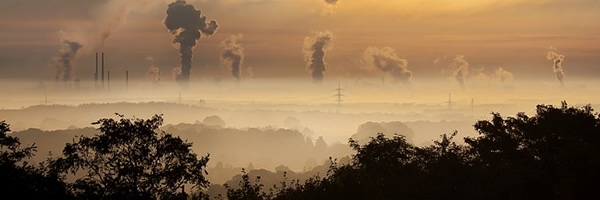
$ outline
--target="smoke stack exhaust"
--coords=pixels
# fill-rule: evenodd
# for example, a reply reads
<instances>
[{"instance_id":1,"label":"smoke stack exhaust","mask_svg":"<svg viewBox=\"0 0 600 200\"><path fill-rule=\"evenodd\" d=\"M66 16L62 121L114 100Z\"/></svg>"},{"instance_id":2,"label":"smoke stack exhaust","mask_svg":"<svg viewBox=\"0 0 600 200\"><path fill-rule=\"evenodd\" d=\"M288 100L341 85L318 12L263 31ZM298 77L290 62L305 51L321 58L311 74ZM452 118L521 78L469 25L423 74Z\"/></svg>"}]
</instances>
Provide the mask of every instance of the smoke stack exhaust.
<instances>
[{"instance_id":1,"label":"smoke stack exhaust","mask_svg":"<svg viewBox=\"0 0 600 200\"><path fill-rule=\"evenodd\" d=\"M53 61L56 67L56 75L55 80L63 80L67 85L67 82L72 81L73 69L73 62L79 49L83 47L80 43L74 41L64 40L62 41L63 45L59 52L53 57Z\"/></svg>"},{"instance_id":2,"label":"smoke stack exhaust","mask_svg":"<svg viewBox=\"0 0 600 200\"><path fill-rule=\"evenodd\" d=\"M241 46L240 41L244 35L240 34L238 35L232 35L228 38L222 41L220 45L223 49L221 53L221 60L220 58L222 64L231 64L231 73L233 77L237 80L241 80L241 68L243 63L244 55L244 48Z\"/></svg>"},{"instance_id":3,"label":"smoke stack exhaust","mask_svg":"<svg viewBox=\"0 0 600 200\"><path fill-rule=\"evenodd\" d=\"M385 47L381 48L375 47L368 47L363 54L363 61L367 64L378 69L382 72L390 75L393 79L393 81L398 81L404 83L402 84L411 85L412 83L411 79L412 77L412 72L408 68L408 60L404 59L397 56L394 49L390 47ZM382 84L384 84L384 76L382 76Z\"/></svg>"},{"instance_id":4,"label":"smoke stack exhaust","mask_svg":"<svg viewBox=\"0 0 600 200\"><path fill-rule=\"evenodd\" d=\"M550 47L546 57L548 60L553 61L553 70L555 74L557 80L560 82L561 86L564 86L564 82L565 74L563 69L562 64L565 58L565 56L561 54L559 54L557 49L553 47Z\"/></svg>"},{"instance_id":5,"label":"smoke stack exhaust","mask_svg":"<svg viewBox=\"0 0 600 200\"><path fill-rule=\"evenodd\" d=\"M465 83L466 79L469 74L469 63L464 59L464 55L458 55L453 59L452 68L454 68L453 76L458 83L461 88L464 89L466 88Z\"/></svg>"},{"instance_id":6,"label":"smoke stack exhaust","mask_svg":"<svg viewBox=\"0 0 600 200\"><path fill-rule=\"evenodd\" d=\"M214 20L207 21L207 17L202 15L201 10L196 10L194 6L185 2L184 0L178 0L168 5L167 16L164 23L169 32L175 36L173 42L179 44L181 61L180 74L177 74L176 79L180 84L181 86L188 87L192 64L193 49L196 45L201 36L209 36L214 34L218 28L218 23Z\"/></svg>"},{"instance_id":7,"label":"smoke stack exhaust","mask_svg":"<svg viewBox=\"0 0 600 200\"><path fill-rule=\"evenodd\" d=\"M322 83L323 79L324 73L327 67L327 63L325 61L326 52L332 49L332 40L333 36L331 32L327 31L323 31L321 32L317 32L314 36L310 37L306 37L304 41L304 45L303 49L305 61L307 62L307 67L310 71L313 79L313 82L318 83Z\"/></svg>"}]
</instances>

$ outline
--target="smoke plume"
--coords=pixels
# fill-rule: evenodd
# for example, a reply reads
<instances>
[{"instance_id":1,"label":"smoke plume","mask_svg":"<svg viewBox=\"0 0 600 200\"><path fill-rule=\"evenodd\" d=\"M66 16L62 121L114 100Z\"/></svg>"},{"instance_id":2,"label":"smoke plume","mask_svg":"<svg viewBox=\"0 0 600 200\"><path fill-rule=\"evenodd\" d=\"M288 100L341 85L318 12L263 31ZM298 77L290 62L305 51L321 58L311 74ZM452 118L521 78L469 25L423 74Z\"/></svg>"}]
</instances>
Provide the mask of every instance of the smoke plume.
<instances>
[{"instance_id":1,"label":"smoke plume","mask_svg":"<svg viewBox=\"0 0 600 200\"><path fill-rule=\"evenodd\" d=\"M325 3L329 5L338 5L336 4L340 1L338 0L325 0Z\"/></svg>"},{"instance_id":2,"label":"smoke plume","mask_svg":"<svg viewBox=\"0 0 600 200\"><path fill-rule=\"evenodd\" d=\"M148 56L144 59L150 62L150 67L149 65L147 72L146 70L146 75L148 79L152 81L153 85L158 85L160 82L161 77L159 68L154 66L154 60L152 57Z\"/></svg>"},{"instance_id":3,"label":"smoke plume","mask_svg":"<svg viewBox=\"0 0 600 200\"><path fill-rule=\"evenodd\" d=\"M101 48L104 48L105 42L112 34L112 33L124 20L129 11L129 9L127 5L127 1L110 1L104 8L102 12L102 16L99 16L97 22L100 34L100 42Z\"/></svg>"},{"instance_id":4,"label":"smoke plume","mask_svg":"<svg viewBox=\"0 0 600 200\"><path fill-rule=\"evenodd\" d=\"M154 83L156 83L160 82L160 70L159 68L154 66L155 65L150 65L146 73L147 77Z\"/></svg>"},{"instance_id":5,"label":"smoke plume","mask_svg":"<svg viewBox=\"0 0 600 200\"><path fill-rule=\"evenodd\" d=\"M167 16L164 23L167 28L175 37L173 42L179 44L181 59L181 73L178 74L176 79L180 84L185 85L189 84L190 71L192 63L193 49L202 35L209 36L215 33L218 27L217 21L213 20L207 22L206 16L203 16L200 10L196 10L193 5L188 4L183 0L178 0L168 5Z\"/></svg>"},{"instance_id":6,"label":"smoke plume","mask_svg":"<svg viewBox=\"0 0 600 200\"><path fill-rule=\"evenodd\" d=\"M106 41L120 25L124 23L128 15L135 12L141 13L149 11L153 8L163 3L162 1L150 0L104 0L105 3L97 7L97 9L93 10L93 24L94 29L92 30L100 40L100 47L103 48Z\"/></svg>"},{"instance_id":7,"label":"smoke plume","mask_svg":"<svg viewBox=\"0 0 600 200\"><path fill-rule=\"evenodd\" d=\"M171 72L172 77L174 80L178 80L179 76L180 77L182 73L182 68L180 67L176 67L172 69Z\"/></svg>"},{"instance_id":8,"label":"smoke plume","mask_svg":"<svg viewBox=\"0 0 600 200\"><path fill-rule=\"evenodd\" d=\"M503 83L507 81L511 81L513 78L513 74L510 72L506 70L501 67L498 67L494 72L494 73L493 77L498 80L499 80Z\"/></svg>"},{"instance_id":9,"label":"smoke plume","mask_svg":"<svg viewBox=\"0 0 600 200\"><path fill-rule=\"evenodd\" d=\"M83 47L80 43L68 40L64 40L62 47L57 54L53 59L56 67L56 73L55 80L60 80L61 79L66 82L72 79L73 70L72 63L76 56L78 50Z\"/></svg>"},{"instance_id":10,"label":"smoke plume","mask_svg":"<svg viewBox=\"0 0 600 200\"><path fill-rule=\"evenodd\" d=\"M465 88L465 81L466 79L469 74L469 63L464 59L464 55L458 55L453 59L453 63L451 64L451 68L454 69L453 74L454 79L458 82L461 88Z\"/></svg>"},{"instance_id":11,"label":"smoke plume","mask_svg":"<svg viewBox=\"0 0 600 200\"><path fill-rule=\"evenodd\" d=\"M546 57L548 60L552 60L553 62L553 70L557 79L560 83L562 85L564 85L564 77L565 75L562 66L565 56L557 53L557 49L553 47L550 47Z\"/></svg>"},{"instance_id":12,"label":"smoke plume","mask_svg":"<svg viewBox=\"0 0 600 200\"><path fill-rule=\"evenodd\" d=\"M231 64L231 73L236 80L241 80L241 68L243 63L244 55L244 49L241 45L240 42L244 36L241 34L238 35L232 35L228 38L222 41L220 45L223 49L221 53L221 63Z\"/></svg>"},{"instance_id":13,"label":"smoke plume","mask_svg":"<svg viewBox=\"0 0 600 200\"><path fill-rule=\"evenodd\" d=\"M393 80L399 81L405 84L411 84L412 72L408 68L408 61L397 56L394 49L389 47L385 47L380 49L376 47L368 47L363 54L363 58L364 62L371 66L375 67L381 71L390 75L395 79Z\"/></svg>"},{"instance_id":14,"label":"smoke plume","mask_svg":"<svg viewBox=\"0 0 600 200\"><path fill-rule=\"evenodd\" d=\"M336 11L337 7L339 4L339 0L324 0L325 5L325 9L323 10L323 14L327 15L330 14L334 14Z\"/></svg>"},{"instance_id":15,"label":"smoke plume","mask_svg":"<svg viewBox=\"0 0 600 200\"><path fill-rule=\"evenodd\" d=\"M304 49L303 47L304 57L308 68L311 72L312 76L314 82L318 83L322 82L323 78L323 74L326 69L327 65L324 59L327 51L331 50L332 46L332 33L328 31L321 31L323 32L318 32L312 37L306 37L304 41Z\"/></svg>"}]
</instances>

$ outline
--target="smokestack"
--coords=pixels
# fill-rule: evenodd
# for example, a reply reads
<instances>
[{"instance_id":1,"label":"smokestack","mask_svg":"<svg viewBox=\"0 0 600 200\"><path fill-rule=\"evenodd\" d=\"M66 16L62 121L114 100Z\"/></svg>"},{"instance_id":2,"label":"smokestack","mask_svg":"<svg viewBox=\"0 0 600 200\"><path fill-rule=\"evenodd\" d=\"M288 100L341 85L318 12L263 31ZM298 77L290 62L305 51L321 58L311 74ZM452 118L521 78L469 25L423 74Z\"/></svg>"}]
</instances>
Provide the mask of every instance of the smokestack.
<instances>
[{"instance_id":1,"label":"smokestack","mask_svg":"<svg viewBox=\"0 0 600 200\"><path fill-rule=\"evenodd\" d=\"M102 52L101 55L101 71L102 87L104 90L104 52Z\"/></svg>"},{"instance_id":2,"label":"smokestack","mask_svg":"<svg viewBox=\"0 0 600 200\"><path fill-rule=\"evenodd\" d=\"M449 93L448 98L448 103L447 101L448 105L448 109L452 109L452 104L451 93Z\"/></svg>"},{"instance_id":3,"label":"smokestack","mask_svg":"<svg viewBox=\"0 0 600 200\"><path fill-rule=\"evenodd\" d=\"M408 61L397 56L394 49L389 47L380 48L374 47L368 47L363 54L363 59L367 64L375 67L381 71L388 74L392 76L395 81L399 81L405 84L409 85L411 84L412 72L408 68ZM382 77L382 84L383 82L383 75Z\"/></svg>"},{"instance_id":4,"label":"smokestack","mask_svg":"<svg viewBox=\"0 0 600 200\"><path fill-rule=\"evenodd\" d=\"M222 41L220 45L223 49L221 53L221 63L231 63L231 73L233 77L237 80L241 80L241 65L243 64L244 54L244 48L241 46L240 41L243 37L242 33L237 35L232 35L228 38Z\"/></svg>"},{"instance_id":5,"label":"smokestack","mask_svg":"<svg viewBox=\"0 0 600 200\"><path fill-rule=\"evenodd\" d=\"M108 70L107 73L107 87L109 91L110 89L110 70Z\"/></svg>"},{"instance_id":6,"label":"smokestack","mask_svg":"<svg viewBox=\"0 0 600 200\"><path fill-rule=\"evenodd\" d=\"M304 42L304 46L303 50L305 55L305 61L307 62L308 68L311 72L312 78L315 83L321 83L323 79L323 74L326 69L327 64L324 59L327 50L331 50L332 46L332 33L328 31L317 32L314 37L306 37Z\"/></svg>"},{"instance_id":7,"label":"smokestack","mask_svg":"<svg viewBox=\"0 0 600 200\"><path fill-rule=\"evenodd\" d=\"M183 0L178 0L168 5L167 16L164 23L167 28L175 37L173 42L179 44L181 59L181 73L177 75L176 79L180 84L182 86L187 87L189 83L191 64L192 63L193 49L202 35L209 36L215 33L218 27L217 21L213 20L207 22L206 16L202 16L201 10L196 10L193 5L188 4Z\"/></svg>"},{"instance_id":8,"label":"smokestack","mask_svg":"<svg viewBox=\"0 0 600 200\"><path fill-rule=\"evenodd\" d=\"M126 70L126 92L128 89L128 77L129 75L128 70Z\"/></svg>"},{"instance_id":9,"label":"smokestack","mask_svg":"<svg viewBox=\"0 0 600 200\"><path fill-rule=\"evenodd\" d=\"M94 88L97 88L98 74L98 54L96 51L95 56L95 66L94 81Z\"/></svg>"}]
</instances>

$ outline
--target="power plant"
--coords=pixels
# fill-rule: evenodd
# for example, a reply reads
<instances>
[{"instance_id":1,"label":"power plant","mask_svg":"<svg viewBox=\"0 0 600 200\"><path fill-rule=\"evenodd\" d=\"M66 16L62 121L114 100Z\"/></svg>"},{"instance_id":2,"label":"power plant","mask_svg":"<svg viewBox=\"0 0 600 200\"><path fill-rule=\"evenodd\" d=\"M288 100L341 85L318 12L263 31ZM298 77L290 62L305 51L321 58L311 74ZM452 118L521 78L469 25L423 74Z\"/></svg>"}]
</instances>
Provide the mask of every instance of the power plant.
<instances>
[{"instance_id":1,"label":"power plant","mask_svg":"<svg viewBox=\"0 0 600 200\"><path fill-rule=\"evenodd\" d=\"M95 56L96 56L95 60L96 60L95 66L94 79L94 88L103 90L106 89L110 90L110 84L111 74L110 70L106 69L106 85L105 82L105 65L104 52L96 52ZM129 72L127 69L125 72L125 90L128 90L129 86ZM99 87L99 80L101 85Z\"/></svg>"}]
</instances>

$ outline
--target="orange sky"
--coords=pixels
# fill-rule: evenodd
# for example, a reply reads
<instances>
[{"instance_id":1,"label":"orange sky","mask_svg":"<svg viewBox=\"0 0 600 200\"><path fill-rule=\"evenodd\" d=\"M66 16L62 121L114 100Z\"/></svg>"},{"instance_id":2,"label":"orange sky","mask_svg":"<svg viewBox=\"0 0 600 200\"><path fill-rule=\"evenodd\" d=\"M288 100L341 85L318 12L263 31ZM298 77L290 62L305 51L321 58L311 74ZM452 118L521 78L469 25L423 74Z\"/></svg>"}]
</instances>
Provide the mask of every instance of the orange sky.
<instances>
[{"instance_id":1,"label":"orange sky","mask_svg":"<svg viewBox=\"0 0 600 200\"><path fill-rule=\"evenodd\" d=\"M511 73L514 79L524 80L531 78L554 79L553 62L546 59L549 46L555 47L565 58L563 66L566 79L577 77L595 78L600 76L600 12L600 1L594 0L398 0L341 0L335 5L328 5L322 0L198 0L189 2L210 19L215 19L220 27L214 35L201 38L194 50L191 79L215 78L232 79L228 65L220 62L220 42L233 34L242 34L245 53L242 74L246 78L296 77L310 79L302 49L305 38L317 31L330 31L333 35L331 50L326 51L325 60L328 64L324 77L338 77L361 78L386 75L383 71L363 61L363 53L369 47L391 47L398 58L407 60L414 81L452 77L452 58L461 54L469 64L468 79L485 76L492 78L499 67ZM61 47L60 39L74 40L84 45L73 60L73 78L88 79L93 78L94 52L100 51L100 31L111 30L111 35L105 42L104 51L107 55L107 67L116 74L129 70L133 78L143 79L149 66L154 65L160 69L164 80L172 80L170 74L172 69L179 66L179 51L172 41L173 37L162 22L166 16L167 0L134 0L130 1L108 0L62 0L44 1L2 0L0 7L0 79L16 78L54 80L55 68L51 60ZM146 57L153 57L153 62L148 61Z\"/></svg>"}]
</instances>

